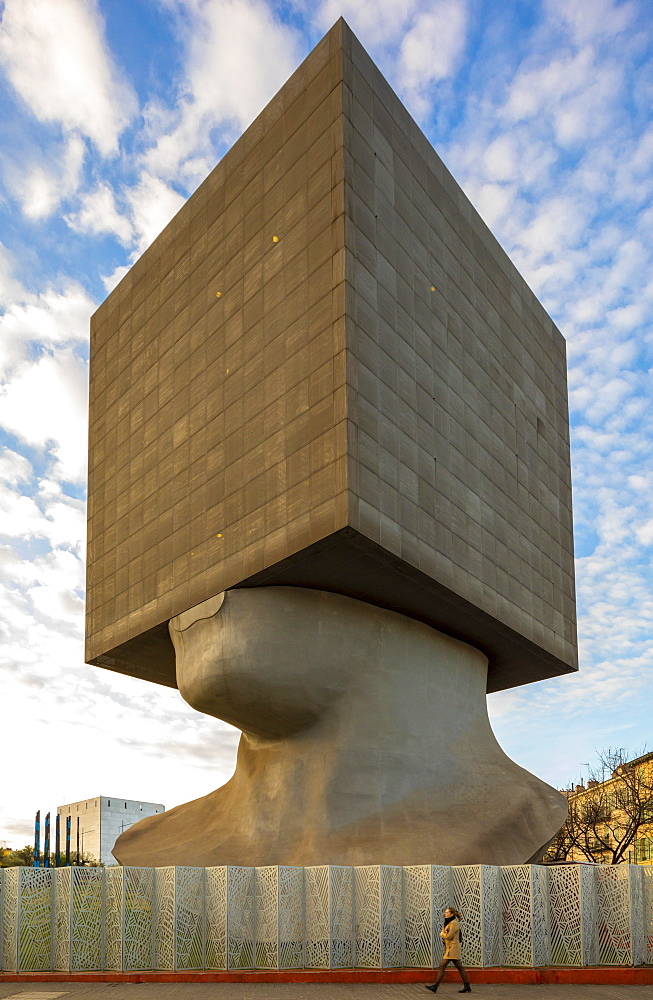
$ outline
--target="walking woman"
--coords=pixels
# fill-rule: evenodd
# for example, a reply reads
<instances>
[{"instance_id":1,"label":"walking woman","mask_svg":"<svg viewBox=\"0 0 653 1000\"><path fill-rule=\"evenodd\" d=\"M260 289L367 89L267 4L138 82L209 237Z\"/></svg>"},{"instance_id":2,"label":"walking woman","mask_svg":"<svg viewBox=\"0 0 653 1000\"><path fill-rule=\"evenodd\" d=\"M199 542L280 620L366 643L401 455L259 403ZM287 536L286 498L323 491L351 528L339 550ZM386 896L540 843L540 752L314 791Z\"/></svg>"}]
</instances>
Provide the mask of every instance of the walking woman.
<instances>
[{"instance_id":1,"label":"walking woman","mask_svg":"<svg viewBox=\"0 0 653 1000\"><path fill-rule=\"evenodd\" d=\"M459 993L467 993L472 991L467 976L466 971L461 962L461 933L460 928L461 914L456 910L450 907L445 910L444 917L444 924L440 936L444 940L445 948L439 968L437 980L434 984L425 986L429 990L435 993L444 976L447 965L451 960L457 969L463 982L463 988Z\"/></svg>"}]
</instances>

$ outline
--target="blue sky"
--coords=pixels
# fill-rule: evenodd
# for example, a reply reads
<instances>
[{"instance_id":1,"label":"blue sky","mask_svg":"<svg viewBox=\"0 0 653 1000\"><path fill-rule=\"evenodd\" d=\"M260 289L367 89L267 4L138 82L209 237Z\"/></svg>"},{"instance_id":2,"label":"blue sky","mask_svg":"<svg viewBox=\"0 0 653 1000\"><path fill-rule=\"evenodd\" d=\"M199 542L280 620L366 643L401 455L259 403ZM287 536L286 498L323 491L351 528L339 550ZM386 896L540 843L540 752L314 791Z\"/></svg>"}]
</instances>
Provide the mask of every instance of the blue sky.
<instances>
[{"instance_id":1,"label":"blue sky","mask_svg":"<svg viewBox=\"0 0 653 1000\"><path fill-rule=\"evenodd\" d=\"M568 341L581 673L490 696L490 711L499 740L515 760L557 786L568 784L599 749L613 744L637 752L651 742L653 487L652 305L653 301L653 8L644 0L293 0L0 0L0 658L2 793L0 804L0 840L22 845L29 837L33 810L100 794L149 799L171 806L215 788L232 773L237 733L223 723L193 713L176 692L83 665L84 522L88 321L93 310L334 21L344 15L559 326Z\"/></svg>"}]
</instances>

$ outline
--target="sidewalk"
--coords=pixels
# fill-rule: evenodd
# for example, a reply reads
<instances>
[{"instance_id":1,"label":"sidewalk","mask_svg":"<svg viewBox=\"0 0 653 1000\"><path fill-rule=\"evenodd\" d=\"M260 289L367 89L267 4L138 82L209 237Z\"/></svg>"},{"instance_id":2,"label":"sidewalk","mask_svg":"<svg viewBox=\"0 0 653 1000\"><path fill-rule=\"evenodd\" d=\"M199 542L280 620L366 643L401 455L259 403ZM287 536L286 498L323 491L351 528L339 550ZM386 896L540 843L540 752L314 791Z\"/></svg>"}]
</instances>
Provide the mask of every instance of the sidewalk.
<instances>
[{"instance_id":1,"label":"sidewalk","mask_svg":"<svg viewBox=\"0 0 653 1000\"><path fill-rule=\"evenodd\" d=\"M428 994L421 984L238 983L143 983L139 984L107 983L4 983L0 982L0 1000L59 1000L183 1000L426 1000ZM479 984L472 987L473 993L488 1000L653 1000L653 986L545 985L493 985ZM457 997L460 983L444 982L438 992L437 997Z\"/></svg>"}]
</instances>

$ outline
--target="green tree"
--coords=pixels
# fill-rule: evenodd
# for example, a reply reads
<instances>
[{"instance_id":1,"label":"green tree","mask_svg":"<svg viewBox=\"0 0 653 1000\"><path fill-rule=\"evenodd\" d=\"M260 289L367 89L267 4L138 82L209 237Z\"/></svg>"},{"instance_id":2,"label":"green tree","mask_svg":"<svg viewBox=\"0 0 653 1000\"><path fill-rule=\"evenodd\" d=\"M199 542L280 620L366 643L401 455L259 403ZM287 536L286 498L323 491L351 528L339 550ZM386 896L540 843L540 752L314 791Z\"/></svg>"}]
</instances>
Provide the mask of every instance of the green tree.
<instances>
[{"instance_id":1,"label":"green tree","mask_svg":"<svg viewBox=\"0 0 653 1000\"><path fill-rule=\"evenodd\" d=\"M0 867L33 867L34 851L33 845L29 844L20 849L12 850L0 856ZM89 854L80 854L79 866L88 867L102 867L103 865L99 861ZM50 867L55 867L55 854L51 852L50 859ZM74 852L71 855L71 863L75 866L77 865L76 856ZM62 867L65 863L65 858L62 853L60 864ZM43 854L41 854L41 863L43 860Z\"/></svg>"}]
</instances>

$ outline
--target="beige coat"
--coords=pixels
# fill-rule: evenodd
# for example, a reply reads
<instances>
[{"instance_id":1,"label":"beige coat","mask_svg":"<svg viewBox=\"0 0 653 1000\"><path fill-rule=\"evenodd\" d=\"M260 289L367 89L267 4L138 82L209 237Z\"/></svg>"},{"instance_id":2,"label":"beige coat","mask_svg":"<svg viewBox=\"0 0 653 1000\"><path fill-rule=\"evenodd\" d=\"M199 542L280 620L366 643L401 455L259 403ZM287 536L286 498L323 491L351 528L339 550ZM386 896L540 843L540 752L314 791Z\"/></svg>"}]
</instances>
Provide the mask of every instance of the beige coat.
<instances>
[{"instance_id":1,"label":"beige coat","mask_svg":"<svg viewBox=\"0 0 653 1000\"><path fill-rule=\"evenodd\" d=\"M460 935L460 925L457 919L453 918L440 933L445 945L445 950L441 961L450 960L459 960L461 956Z\"/></svg>"}]
</instances>

